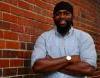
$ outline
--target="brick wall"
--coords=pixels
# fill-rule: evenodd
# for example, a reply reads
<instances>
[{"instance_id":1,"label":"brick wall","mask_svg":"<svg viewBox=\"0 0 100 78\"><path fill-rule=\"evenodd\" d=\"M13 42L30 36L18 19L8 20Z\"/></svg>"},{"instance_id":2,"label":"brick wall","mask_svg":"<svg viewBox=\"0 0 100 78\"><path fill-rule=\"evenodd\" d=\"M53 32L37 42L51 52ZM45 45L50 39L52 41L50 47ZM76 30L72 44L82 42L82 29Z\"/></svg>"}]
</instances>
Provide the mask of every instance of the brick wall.
<instances>
[{"instance_id":1,"label":"brick wall","mask_svg":"<svg viewBox=\"0 0 100 78\"><path fill-rule=\"evenodd\" d=\"M62 0L0 0L0 78L35 78L35 74L32 74L32 72L30 68L30 60L33 46L38 36L45 31L46 31L52 28L53 27L52 12L55 3L56 3ZM75 16L74 20L74 24L76 28L83 30L90 33L93 37L95 41L97 51L98 55L98 70L94 73L94 77L91 78L100 78L99 74L100 64L100 24L100 5L93 0L66 0L64 1L69 1L74 7L74 16Z\"/></svg>"}]
</instances>

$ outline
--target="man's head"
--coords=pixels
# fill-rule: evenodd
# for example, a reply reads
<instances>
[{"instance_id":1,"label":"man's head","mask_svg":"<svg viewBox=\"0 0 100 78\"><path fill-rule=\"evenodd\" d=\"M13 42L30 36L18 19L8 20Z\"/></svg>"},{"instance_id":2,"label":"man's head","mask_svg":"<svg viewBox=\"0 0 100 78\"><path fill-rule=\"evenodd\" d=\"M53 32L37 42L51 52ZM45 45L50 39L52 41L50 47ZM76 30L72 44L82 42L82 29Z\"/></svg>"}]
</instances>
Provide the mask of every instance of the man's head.
<instances>
[{"instance_id":1,"label":"man's head","mask_svg":"<svg viewBox=\"0 0 100 78\"><path fill-rule=\"evenodd\" d=\"M53 18L55 23L57 27L57 31L62 35L64 36L65 34L69 32L70 29L73 24L73 9L72 5L67 2L62 1L57 4L56 5L54 8L53 15L54 17Z\"/></svg>"}]
</instances>

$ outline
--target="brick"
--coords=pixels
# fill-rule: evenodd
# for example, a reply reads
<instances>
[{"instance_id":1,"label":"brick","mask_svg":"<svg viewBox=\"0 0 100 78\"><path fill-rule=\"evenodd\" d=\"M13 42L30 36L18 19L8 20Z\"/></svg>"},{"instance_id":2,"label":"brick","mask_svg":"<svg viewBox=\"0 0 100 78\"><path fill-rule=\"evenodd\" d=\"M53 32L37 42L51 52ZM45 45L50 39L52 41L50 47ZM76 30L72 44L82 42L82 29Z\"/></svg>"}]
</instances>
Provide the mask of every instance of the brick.
<instances>
[{"instance_id":1,"label":"brick","mask_svg":"<svg viewBox=\"0 0 100 78\"><path fill-rule=\"evenodd\" d=\"M36 36L31 36L31 42L34 44L35 43L37 38L39 37Z\"/></svg>"},{"instance_id":2,"label":"brick","mask_svg":"<svg viewBox=\"0 0 100 78\"><path fill-rule=\"evenodd\" d=\"M18 17L18 24L21 25L26 25L27 22L25 18L21 17Z\"/></svg>"},{"instance_id":3,"label":"brick","mask_svg":"<svg viewBox=\"0 0 100 78\"><path fill-rule=\"evenodd\" d=\"M3 36L3 31L0 30L0 37L2 40Z\"/></svg>"},{"instance_id":4,"label":"brick","mask_svg":"<svg viewBox=\"0 0 100 78\"><path fill-rule=\"evenodd\" d=\"M24 63L24 67L31 67L31 60L25 60Z\"/></svg>"},{"instance_id":5,"label":"brick","mask_svg":"<svg viewBox=\"0 0 100 78\"><path fill-rule=\"evenodd\" d=\"M26 43L21 43L21 49L24 49L25 51L26 47Z\"/></svg>"},{"instance_id":6,"label":"brick","mask_svg":"<svg viewBox=\"0 0 100 78\"><path fill-rule=\"evenodd\" d=\"M52 18L53 16L52 12L44 9L42 9L42 13L40 13L44 16Z\"/></svg>"},{"instance_id":7,"label":"brick","mask_svg":"<svg viewBox=\"0 0 100 78\"><path fill-rule=\"evenodd\" d=\"M56 2L56 0L41 0L43 1L50 4L55 4Z\"/></svg>"},{"instance_id":8,"label":"brick","mask_svg":"<svg viewBox=\"0 0 100 78\"><path fill-rule=\"evenodd\" d=\"M0 1L0 9L1 11L10 12L10 6L9 5L5 3Z\"/></svg>"},{"instance_id":9,"label":"brick","mask_svg":"<svg viewBox=\"0 0 100 78\"><path fill-rule=\"evenodd\" d=\"M40 7L36 6L34 6L34 10L33 8L34 12L41 14L42 14L42 10L44 10Z\"/></svg>"},{"instance_id":10,"label":"brick","mask_svg":"<svg viewBox=\"0 0 100 78\"><path fill-rule=\"evenodd\" d=\"M5 68L7 69L3 69L3 77L8 76L12 76L17 75L17 68Z\"/></svg>"},{"instance_id":11,"label":"brick","mask_svg":"<svg viewBox=\"0 0 100 78\"><path fill-rule=\"evenodd\" d=\"M3 13L3 20L14 23L18 24L17 23L18 17L14 15L6 13Z\"/></svg>"},{"instance_id":12,"label":"brick","mask_svg":"<svg viewBox=\"0 0 100 78\"><path fill-rule=\"evenodd\" d=\"M17 52L18 59L19 58L21 58L30 59L31 55L31 51L21 51Z\"/></svg>"},{"instance_id":13,"label":"brick","mask_svg":"<svg viewBox=\"0 0 100 78\"><path fill-rule=\"evenodd\" d=\"M22 7L21 8L29 10L30 6L29 4L24 1L18 0L18 7Z\"/></svg>"},{"instance_id":14,"label":"brick","mask_svg":"<svg viewBox=\"0 0 100 78\"><path fill-rule=\"evenodd\" d=\"M18 68L18 73L19 75L24 74L29 74L30 70L30 68Z\"/></svg>"},{"instance_id":15,"label":"brick","mask_svg":"<svg viewBox=\"0 0 100 78\"><path fill-rule=\"evenodd\" d=\"M24 51L18 51L17 53L17 57L20 58L24 58L23 55Z\"/></svg>"},{"instance_id":16,"label":"brick","mask_svg":"<svg viewBox=\"0 0 100 78\"><path fill-rule=\"evenodd\" d=\"M4 49L6 45L5 46L5 41L4 40L0 40L0 49Z\"/></svg>"},{"instance_id":17,"label":"brick","mask_svg":"<svg viewBox=\"0 0 100 78\"><path fill-rule=\"evenodd\" d=\"M2 20L3 19L2 12L0 12L0 20Z\"/></svg>"},{"instance_id":18,"label":"brick","mask_svg":"<svg viewBox=\"0 0 100 78\"><path fill-rule=\"evenodd\" d=\"M30 59L32 51L25 51L27 52L23 52L23 57L29 59Z\"/></svg>"},{"instance_id":19,"label":"brick","mask_svg":"<svg viewBox=\"0 0 100 78\"><path fill-rule=\"evenodd\" d=\"M40 0L36 1L38 0L35 0L35 4L40 7L44 9L51 10L53 9L53 6L49 4L47 4L44 2Z\"/></svg>"},{"instance_id":20,"label":"brick","mask_svg":"<svg viewBox=\"0 0 100 78\"><path fill-rule=\"evenodd\" d=\"M18 4L18 0L4 0L4 2L6 2L12 5L13 5L17 6Z\"/></svg>"},{"instance_id":21,"label":"brick","mask_svg":"<svg viewBox=\"0 0 100 78\"><path fill-rule=\"evenodd\" d=\"M0 58L2 58L2 50L0 50Z\"/></svg>"},{"instance_id":22,"label":"brick","mask_svg":"<svg viewBox=\"0 0 100 78\"><path fill-rule=\"evenodd\" d=\"M82 0L76 0L78 1L72 0L70 0L70 2L76 5L81 5L83 3L79 2Z\"/></svg>"},{"instance_id":23,"label":"brick","mask_svg":"<svg viewBox=\"0 0 100 78\"><path fill-rule=\"evenodd\" d=\"M0 69L0 78L2 75L2 69Z\"/></svg>"},{"instance_id":24,"label":"brick","mask_svg":"<svg viewBox=\"0 0 100 78\"><path fill-rule=\"evenodd\" d=\"M2 29L9 30L10 28L10 23L9 22L1 21L0 22L0 29Z\"/></svg>"},{"instance_id":25,"label":"brick","mask_svg":"<svg viewBox=\"0 0 100 78\"><path fill-rule=\"evenodd\" d=\"M24 61L19 59L11 59L10 62L10 67L20 67L24 65Z\"/></svg>"},{"instance_id":26,"label":"brick","mask_svg":"<svg viewBox=\"0 0 100 78\"><path fill-rule=\"evenodd\" d=\"M33 25L33 20L28 19L20 17L18 19L18 24L20 25L29 26L33 26L34 24Z\"/></svg>"},{"instance_id":27,"label":"brick","mask_svg":"<svg viewBox=\"0 0 100 78\"><path fill-rule=\"evenodd\" d=\"M14 77L10 77L13 78L23 78L23 76L16 76Z\"/></svg>"},{"instance_id":28,"label":"brick","mask_svg":"<svg viewBox=\"0 0 100 78\"><path fill-rule=\"evenodd\" d=\"M35 3L35 0L24 0L26 1L33 4Z\"/></svg>"},{"instance_id":29,"label":"brick","mask_svg":"<svg viewBox=\"0 0 100 78\"><path fill-rule=\"evenodd\" d=\"M18 42L10 41L6 41L6 48L9 49L20 49L20 43Z\"/></svg>"},{"instance_id":30,"label":"brick","mask_svg":"<svg viewBox=\"0 0 100 78\"><path fill-rule=\"evenodd\" d=\"M75 18L80 17L80 7L76 5L74 7L74 16Z\"/></svg>"},{"instance_id":31,"label":"brick","mask_svg":"<svg viewBox=\"0 0 100 78\"><path fill-rule=\"evenodd\" d=\"M23 16L25 12L20 9L16 7L11 7L11 13L19 16Z\"/></svg>"},{"instance_id":32,"label":"brick","mask_svg":"<svg viewBox=\"0 0 100 78\"><path fill-rule=\"evenodd\" d=\"M30 36L31 35L21 34L19 36L19 41L28 42L30 42L31 41Z\"/></svg>"},{"instance_id":33,"label":"brick","mask_svg":"<svg viewBox=\"0 0 100 78\"><path fill-rule=\"evenodd\" d=\"M2 56L4 58L16 58L17 56L17 51L4 50L3 49Z\"/></svg>"},{"instance_id":34,"label":"brick","mask_svg":"<svg viewBox=\"0 0 100 78\"><path fill-rule=\"evenodd\" d=\"M27 50L33 50L33 44L32 43L28 43L26 44Z\"/></svg>"},{"instance_id":35,"label":"brick","mask_svg":"<svg viewBox=\"0 0 100 78\"><path fill-rule=\"evenodd\" d=\"M10 67L9 66L9 60L7 59L8 60L4 59L0 59L0 68Z\"/></svg>"},{"instance_id":36,"label":"brick","mask_svg":"<svg viewBox=\"0 0 100 78\"><path fill-rule=\"evenodd\" d=\"M41 78L43 77L38 77L34 75L26 75L22 78Z\"/></svg>"},{"instance_id":37,"label":"brick","mask_svg":"<svg viewBox=\"0 0 100 78\"><path fill-rule=\"evenodd\" d=\"M4 34L4 39L17 40L18 40L18 34L17 33L5 31Z\"/></svg>"},{"instance_id":38,"label":"brick","mask_svg":"<svg viewBox=\"0 0 100 78\"><path fill-rule=\"evenodd\" d=\"M20 25L14 24L10 24L10 30L14 31L12 32L16 32L23 33L24 31L24 27Z\"/></svg>"}]
</instances>

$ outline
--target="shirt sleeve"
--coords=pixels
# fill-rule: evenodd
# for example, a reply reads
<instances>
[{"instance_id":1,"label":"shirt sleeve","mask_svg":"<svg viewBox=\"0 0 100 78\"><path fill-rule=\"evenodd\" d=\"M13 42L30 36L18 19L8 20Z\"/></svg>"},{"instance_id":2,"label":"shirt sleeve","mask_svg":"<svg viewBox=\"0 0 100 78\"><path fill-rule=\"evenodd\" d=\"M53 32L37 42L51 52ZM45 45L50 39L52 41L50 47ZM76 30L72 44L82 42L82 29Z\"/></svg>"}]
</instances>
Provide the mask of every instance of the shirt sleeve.
<instances>
[{"instance_id":1,"label":"shirt sleeve","mask_svg":"<svg viewBox=\"0 0 100 78\"><path fill-rule=\"evenodd\" d=\"M97 65L96 63L97 59L97 56L95 48L94 42L91 36L90 35L87 35L83 36L81 40L80 51L81 60L85 62L86 62L92 66L94 66L96 69Z\"/></svg>"},{"instance_id":2,"label":"shirt sleeve","mask_svg":"<svg viewBox=\"0 0 100 78\"><path fill-rule=\"evenodd\" d=\"M34 44L34 49L32 53L31 60L31 66L33 66L33 65L36 61L37 60L45 57L46 55L45 43L45 39L41 36L36 40L35 46Z\"/></svg>"}]
</instances>

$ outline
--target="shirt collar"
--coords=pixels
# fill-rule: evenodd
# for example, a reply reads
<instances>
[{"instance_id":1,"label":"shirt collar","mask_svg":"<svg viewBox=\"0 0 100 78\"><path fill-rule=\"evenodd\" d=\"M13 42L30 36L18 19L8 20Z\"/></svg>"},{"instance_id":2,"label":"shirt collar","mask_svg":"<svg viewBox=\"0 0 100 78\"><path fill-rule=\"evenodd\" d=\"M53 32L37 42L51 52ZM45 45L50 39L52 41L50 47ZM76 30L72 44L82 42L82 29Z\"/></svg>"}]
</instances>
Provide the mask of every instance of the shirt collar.
<instances>
[{"instance_id":1,"label":"shirt collar","mask_svg":"<svg viewBox=\"0 0 100 78\"><path fill-rule=\"evenodd\" d=\"M74 28L72 26L68 33L66 33L66 35L64 37L69 37L71 34L72 36L72 34L74 30ZM55 35L59 37L63 37L63 36L60 36L62 35L57 32L57 28L56 27L54 28L55 34Z\"/></svg>"}]
</instances>

